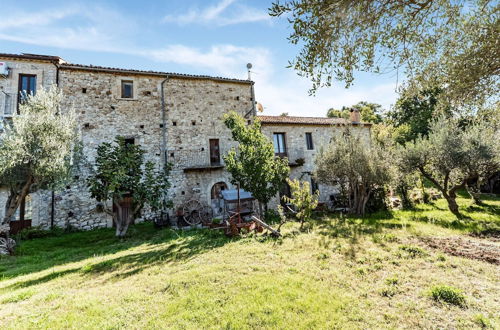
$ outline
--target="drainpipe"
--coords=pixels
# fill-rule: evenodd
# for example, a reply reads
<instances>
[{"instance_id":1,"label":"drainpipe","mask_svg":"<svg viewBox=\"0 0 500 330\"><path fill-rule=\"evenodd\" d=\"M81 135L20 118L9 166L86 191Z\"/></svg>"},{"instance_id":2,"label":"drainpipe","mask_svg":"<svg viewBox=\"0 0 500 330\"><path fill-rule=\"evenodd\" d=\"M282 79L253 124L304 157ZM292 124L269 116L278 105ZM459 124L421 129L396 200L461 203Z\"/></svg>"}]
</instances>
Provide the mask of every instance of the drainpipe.
<instances>
[{"instance_id":1,"label":"drainpipe","mask_svg":"<svg viewBox=\"0 0 500 330\"><path fill-rule=\"evenodd\" d=\"M164 84L168 81L170 77L166 75L166 77L161 83L161 101L162 123L162 160L164 167L166 166L167 162L167 153L166 149L167 139L166 132L167 134L166 127L166 116L165 101L164 88Z\"/></svg>"}]
</instances>

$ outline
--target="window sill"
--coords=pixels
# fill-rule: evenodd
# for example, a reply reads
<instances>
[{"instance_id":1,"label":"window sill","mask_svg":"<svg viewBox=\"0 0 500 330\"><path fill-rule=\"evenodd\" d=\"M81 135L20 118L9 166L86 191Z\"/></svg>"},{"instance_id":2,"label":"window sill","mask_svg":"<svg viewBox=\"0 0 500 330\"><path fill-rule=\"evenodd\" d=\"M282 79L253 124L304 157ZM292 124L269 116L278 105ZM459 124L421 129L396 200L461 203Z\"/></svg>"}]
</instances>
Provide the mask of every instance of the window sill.
<instances>
[{"instance_id":1,"label":"window sill","mask_svg":"<svg viewBox=\"0 0 500 330\"><path fill-rule=\"evenodd\" d=\"M138 101L138 98L127 98L118 97L115 99L119 100L128 101Z\"/></svg>"}]
</instances>

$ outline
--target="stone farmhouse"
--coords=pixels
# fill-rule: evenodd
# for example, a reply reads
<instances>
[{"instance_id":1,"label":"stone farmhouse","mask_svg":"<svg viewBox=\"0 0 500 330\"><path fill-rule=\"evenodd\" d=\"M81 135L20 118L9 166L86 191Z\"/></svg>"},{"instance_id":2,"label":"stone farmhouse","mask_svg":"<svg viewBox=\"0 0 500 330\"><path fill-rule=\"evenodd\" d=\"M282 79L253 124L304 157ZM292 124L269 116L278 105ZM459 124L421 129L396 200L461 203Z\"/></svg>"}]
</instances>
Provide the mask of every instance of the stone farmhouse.
<instances>
[{"instance_id":1,"label":"stone farmhouse","mask_svg":"<svg viewBox=\"0 0 500 330\"><path fill-rule=\"evenodd\" d=\"M73 109L77 115L85 159L93 163L97 146L103 142L113 140L115 136L124 136L129 143L137 144L146 150L146 158L160 165L165 161L172 163L170 198L175 204L169 218L176 219L176 209L188 200L195 199L213 207L215 215L219 211L218 206L219 190L233 188L230 174L225 170L222 156L236 144L231 138L231 134L222 121L222 116L229 111L235 111L246 118L250 124L256 118L261 119L263 132L273 140L276 155L288 157L291 169L291 177L310 181L314 189L320 189L321 200L327 202L330 195L335 192L335 188L317 185L311 177L316 152L330 141L332 135L340 131L340 126L352 123L368 138L370 133L370 124L359 123L359 113L353 113L350 121L332 118L257 116L252 81L208 76L103 67L68 63L60 57L30 54L0 54L0 123L16 115L22 93L32 93L56 84L64 94L63 109ZM16 231L24 227L35 226L46 228L53 226L87 229L113 226L112 219L90 195L85 183L86 170L82 168L71 184L62 191L38 191L30 194L22 204L16 218L11 224L11 230ZM0 216L2 218L8 191L0 186ZM277 195L274 205L280 200ZM283 194L289 193L284 189Z\"/></svg>"}]
</instances>

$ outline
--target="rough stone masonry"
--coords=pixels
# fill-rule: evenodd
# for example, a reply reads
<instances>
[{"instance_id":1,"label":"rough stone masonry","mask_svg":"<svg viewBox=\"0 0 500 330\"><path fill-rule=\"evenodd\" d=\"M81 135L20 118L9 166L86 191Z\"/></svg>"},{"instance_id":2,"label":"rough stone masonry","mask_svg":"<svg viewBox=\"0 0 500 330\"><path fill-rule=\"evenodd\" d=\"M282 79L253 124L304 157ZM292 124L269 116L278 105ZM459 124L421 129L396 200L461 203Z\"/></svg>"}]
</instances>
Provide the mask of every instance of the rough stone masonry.
<instances>
[{"instance_id":1,"label":"rough stone masonry","mask_svg":"<svg viewBox=\"0 0 500 330\"><path fill-rule=\"evenodd\" d=\"M218 187L234 188L230 182L230 175L224 168L223 154L236 145L231 138L231 134L222 121L222 116L229 111L236 111L250 122L255 119L252 103L252 81L216 77L133 70L71 64L58 57L28 54L0 54L0 62L5 62L9 70L8 74L0 78L0 117L7 118L16 114L18 96L29 77L35 77L34 91L56 84L64 93L63 109L76 111L86 164L91 164L94 160L97 146L103 142L113 140L115 136L123 136L146 150L146 158L161 166L164 154L167 161L173 164L170 179L172 185L168 196L175 204L169 215L175 220L176 210L185 202L193 198L216 208L215 193ZM24 219L28 225L46 228L53 226L87 229L112 226L112 219L90 195L85 183L88 172L87 166L81 166L72 183L61 191L38 191L29 195L23 216L18 215L19 220ZM273 124L262 116L264 133L272 139L273 132L282 132L289 135L291 158L299 155L306 159L304 167L293 164L291 177L301 177L303 172L310 176L314 153L306 149L305 133L312 133L318 147L334 134L334 125L346 124L343 120L317 125L309 122ZM7 191L0 187L0 218L3 214ZM335 190L331 187L320 187L322 198L328 198L328 194ZM357 124L369 134L369 125ZM163 147L164 136L166 140L165 151Z\"/></svg>"}]
</instances>

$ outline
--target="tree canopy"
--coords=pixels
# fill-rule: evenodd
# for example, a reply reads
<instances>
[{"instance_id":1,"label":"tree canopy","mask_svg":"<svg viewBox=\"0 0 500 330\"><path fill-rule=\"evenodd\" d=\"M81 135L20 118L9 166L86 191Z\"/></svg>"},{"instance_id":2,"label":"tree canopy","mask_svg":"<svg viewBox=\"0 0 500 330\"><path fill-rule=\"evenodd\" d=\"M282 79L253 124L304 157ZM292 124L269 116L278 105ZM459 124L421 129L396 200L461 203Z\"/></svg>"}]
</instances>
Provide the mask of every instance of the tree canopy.
<instances>
[{"instance_id":1,"label":"tree canopy","mask_svg":"<svg viewBox=\"0 0 500 330\"><path fill-rule=\"evenodd\" d=\"M387 122L394 126L394 137L395 141L401 144L415 140L419 135L427 136L429 132L431 122L441 115L447 115L450 113L449 109L437 109L438 97L442 90L438 88L423 90L414 95L407 95L403 94L397 101L393 110L387 113Z\"/></svg>"},{"instance_id":2,"label":"tree canopy","mask_svg":"<svg viewBox=\"0 0 500 330\"><path fill-rule=\"evenodd\" d=\"M430 181L441 192L448 203L450 211L456 215L461 216L455 199L458 190L464 188L469 180L475 180L483 178L500 169L500 140L499 131L494 129L490 123L484 120L478 120L462 128L459 120L455 118L447 118L442 116L431 123L428 137L420 136L413 142L407 143L404 147L400 147L399 166L404 173L412 173L417 171Z\"/></svg>"},{"instance_id":3,"label":"tree canopy","mask_svg":"<svg viewBox=\"0 0 500 330\"><path fill-rule=\"evenodd\" d=\"M69 180L73 163L73 152L77 143L76 121L72 112L68 109L61 109L62 93L54 86L47 90L39 90L35 96L28 95L26 101L19 105L19 115L14 116L11 123L6 125L5 131L0 137L0 185L9 187L9 195L5 208L5 216L1 224L8 224L26 195L37 189L49 188L56 188Z\"/></svg>"},{"instance_id":4,"label":"tree canopy","mask_svg":"<svg viewBox=\"0 0 500 330\"><path fill-rule=\"evenodd\" d=\"M365 122L374 123L381 123L383 119L381 114L382 110L382 106L379 104L362 101L350 107L343 106L340 110L331 108L327 111L327 117L334 118L340 118L349 119L351 109L357 109L360 113L361 117L361 121Z\"/></svg>"},{"instance_id":5,"label":"tree canopy","mask_svg":"<svg viewBox=\"0 0 500 330\"><path fill-rule=\"evenodd\" d=\"M376 189L386 184L390 181L392 171L388 156L383 147L375 143L370 143L362 138L355 129L347 128L342 134L336 135L325 149L321 150L315 160L316 166L314 174L318 181L330 185L340 185L341 188L346 188L350 212L359 215L364 215L366 206Z\"/></svg>"},{"instance_id":6,"label":"tree canopy","mask_svg":"<svg viewBox=\"0 0 500 330\"><path fill-rule=\"evenodd\" d=\"M146 205L154 212L165 209L170 206L170 202L166 199L167 190L170 186L168 179L169 175L169 165L160 170L155 168L154 162L144 162L144 151L140 146L128 143L121 137L116 137L114 143L103 143L98 146L94 172L88 179L88 185L92 197L105 204L105 211L113 216L116 227L116 236L121 237L125 236L128 227ZM131 212L124 212L124 202L126 197L131 197ZM107 201L111 201L115 211L111 208L107 208Z\"/></svg>"},{"instance_id":7,"label":"tree canopy","mask_svg":"<svg viewBox=\"0 0 500 330\"><path fill-rule=\"evenodd\" d=\"M275 156L273 144L261 131L260 121L256 120L248 127L245 120L235 112L230 112L224 116L224 122L231 131L233 139L239 143L238 148L232 149L223 158L226 165L226 169L232 174L232 184L239 184L241 188L252 193L255 198L261 203L266 204L270 199L276 195L281 187L284 183L289 174L288 159Z\"/></svg>"},{"instance_id":8,"label":"tree canopy","mask_svg":"<svg viewBox=\"0 0 500 330\"><path fill-rule=\"evenodd\" d=\"M464 104L479 105L489 100L494 102L498 100L500 64L500 55L498 43L500 2L493 0L417 0L413 1L393 0L362 0L358 1L344 0L304 0L282 1L276 0L269 11L271 16L285 16L294 29L288 39L292 43L302 47L298 54L289 64L300 74L312 80L312 92L323 86L331 86L334 79L344 82L348 88L353 82L355 71L381 73L396 72L404 74L408 80L407 88L409 92L438 86L444 89L439 99L458 107Z\"/></svg>"}]
</instances>

